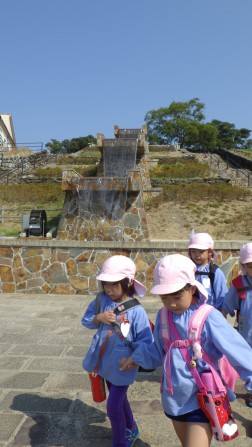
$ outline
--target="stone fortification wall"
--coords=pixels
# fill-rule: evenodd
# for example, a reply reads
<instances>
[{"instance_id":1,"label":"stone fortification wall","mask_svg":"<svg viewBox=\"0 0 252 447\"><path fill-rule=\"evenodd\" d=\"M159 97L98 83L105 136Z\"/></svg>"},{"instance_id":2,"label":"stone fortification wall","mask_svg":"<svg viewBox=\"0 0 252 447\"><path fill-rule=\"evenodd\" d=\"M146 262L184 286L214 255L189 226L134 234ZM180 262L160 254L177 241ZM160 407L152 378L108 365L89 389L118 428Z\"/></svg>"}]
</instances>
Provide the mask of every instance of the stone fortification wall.
<instances>
[{"instance_id":1,"label":"stone fortification wall","mask_svg":"<svg viewBox=\"0 0 252 447\"><path fill-rule=\"evenodd\" d=\"M110 256L117 254L122 254L128 256L137 264L137 279L145 283L149 291L152 284L154 268L158 259L165 255L175 253L187 254L188 241L125 242L77 241L49 240L33 237L25 239L0 238L0 292L5 293L25 293L80 294L93 294L97 289L96 277L104 261ZM217 241L215 245L219 264L224 272L228 283L238 272L239 249L247 241Z\"/></svg>"}]
</instances>

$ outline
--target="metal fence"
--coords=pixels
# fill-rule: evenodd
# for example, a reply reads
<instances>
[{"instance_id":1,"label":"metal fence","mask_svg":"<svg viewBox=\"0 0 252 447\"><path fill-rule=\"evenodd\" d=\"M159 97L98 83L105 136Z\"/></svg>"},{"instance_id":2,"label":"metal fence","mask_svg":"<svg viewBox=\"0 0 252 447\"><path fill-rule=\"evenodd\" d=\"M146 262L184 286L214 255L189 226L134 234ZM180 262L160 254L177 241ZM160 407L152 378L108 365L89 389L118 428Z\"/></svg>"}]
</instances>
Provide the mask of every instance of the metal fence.
<instances>
[{"instance_id":1,"label":"metal fence","mask_svg":"<svg viewBox=\"0 0 252 447\"><path fill-rule=\"evenodd\" d=\"M41 151L41 153L44 149L44 145L43 142L28 142L23 143L16 143L16 145L10 146L12 145L1 146L0 144L0 152L7 152L13 149L27 148L32 151L37 152Z\"/></svg>"},{"instance_id":2,"label":"metal fence","mask_svg":"<svg viewBox=\"0 0 252 447\"><path fill-rule=\"evenodd\" d=\"M211 163L216 165L218 170L219 169L225 165L225 169L228 170L229 168L233 168L236 172L236 177L238 178L239 177L244 179L244 182L248 188L252 186L252 173L247 169L243 167L228 156L225 157L225 160L214 154L210 154Z\"/></svg>"},{"instance_id":3,"label":"metal fence","mask_svg":"<svg viewBox=\"0 0 252 447\"><path fill-rule=\"evenodd\" d=\"M23 216L25 215L29 215L32 210L32 208L24 208L16 210L17 209L12 208L8 208L4 206L0 207L0 223L1 225L5 225L9 223L20 223L21 227L22 226L23 222ZM46 209L47 219L47 221L51 219L55 218L61 214L62 210L62 208L58 209Z\"/></svg>"}]
</instances>

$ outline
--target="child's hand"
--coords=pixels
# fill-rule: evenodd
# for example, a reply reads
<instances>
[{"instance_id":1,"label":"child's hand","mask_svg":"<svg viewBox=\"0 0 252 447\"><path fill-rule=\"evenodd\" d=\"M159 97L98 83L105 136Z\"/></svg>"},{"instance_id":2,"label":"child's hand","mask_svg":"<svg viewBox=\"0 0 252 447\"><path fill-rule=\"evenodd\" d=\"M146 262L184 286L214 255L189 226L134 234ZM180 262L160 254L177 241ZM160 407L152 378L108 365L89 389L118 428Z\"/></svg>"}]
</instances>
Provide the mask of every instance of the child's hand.
<instances>
[{"instance_id":1,"label":"child's hand","mask_svg":"<svg viewBox=\"0 0 252 447\"><path fill-rule=\"evenodd\" d=\"M120 359L119 363L120 371L128 371L137 368L137 366L134 362L132 357L130 356L131 357L127 357Z\"/></svg>"},{"instance_id":2,"label":"child's hand","mask_svg":"<svg viewBox=\"0 0 252 447\"><path fill-rule=\"evenodd\" d=\"M99 323L110 324L116 321L116 317L115 313L111 310L107 311L106 311L97 315L96 314L96 318Z\"/></svg>"}]
</instances>

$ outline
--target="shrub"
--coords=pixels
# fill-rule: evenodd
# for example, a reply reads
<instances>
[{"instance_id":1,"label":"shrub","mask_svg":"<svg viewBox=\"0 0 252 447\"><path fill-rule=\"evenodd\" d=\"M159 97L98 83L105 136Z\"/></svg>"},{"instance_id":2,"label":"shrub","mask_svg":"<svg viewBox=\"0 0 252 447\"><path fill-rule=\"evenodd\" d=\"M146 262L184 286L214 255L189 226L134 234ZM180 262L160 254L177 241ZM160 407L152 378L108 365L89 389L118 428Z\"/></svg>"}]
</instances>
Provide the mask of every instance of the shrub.
<instances>
[{"instance_id":1,"label":"shrub","mask_svg":"<svg viewBox=\"0 0 252 447\"><path fill-rule=\"evenodd\" d=\"M0 185L0 204L17 204L22 205L27 203L37 205L37 207L42 206L41 204L50 203L56 204L63 203L65 195L65 191L62 190L61 184L54 183L48 182L43 183L29 184L7 185Z\"/></svg>"},{"instance_id":2,"label":"shrub","mask_svg":"<svg viewBox=\"0 0 252 447\"><path fill-rule=\"evenodd\" d=\"M199 186L198 184L194 183L182 185L176 185L168 184L164 185L163 191L157 196L151 199L149 199L145 202L146 210L157 207L164 202L173 201L171 202L182 204L189 202L192 208L192 201L197 203L201 200L227 202L234 200L245 200L249 197L251 197L251 192L245 188L231 185L229 184L210 184L204 183Z\"/></svg>"},{"instance_id":3,"label":"shrub","mask_svg":"<svg viewBox=\"0 0 252 447\"><path fill-rule=\"evenodd\" d=\"M160 160L158 166L150 170L150 176L151 180L155 178L162 179L166 177L170 179L171 178L193 178L198 177L203 178L209 176L210 169L208 165L204 163L200 163L195 160L180 159L179 161L172 163L165 160Z\"/></svg>"}]
</instances>

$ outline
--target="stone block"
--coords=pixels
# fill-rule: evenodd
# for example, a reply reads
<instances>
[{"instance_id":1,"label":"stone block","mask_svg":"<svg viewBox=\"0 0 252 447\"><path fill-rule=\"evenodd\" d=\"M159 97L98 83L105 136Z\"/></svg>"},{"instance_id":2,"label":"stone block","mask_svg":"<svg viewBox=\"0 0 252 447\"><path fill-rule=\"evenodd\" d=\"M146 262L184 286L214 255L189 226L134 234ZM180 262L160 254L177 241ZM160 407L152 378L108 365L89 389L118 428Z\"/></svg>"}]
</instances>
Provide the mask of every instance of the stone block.
<instances>
[{"instance_id":1,"label":"stone block","mask_svg":"<svg viewBox=\"0 0 252 447\"><path fill-rule=\"evenodd\" d=\"M54 371L63 371L68 372L66 371L77 372L82 372L82 363L81 359L75 358L54 358L50 359L46 358L41 358L37 357L30 363L27 369L29 371L41 371L41 372L45 371L49 372Z\"/></svg>"},{"instance_id":2,"label":"stone block","mask_svg":"<svg viewBox=\"0 0 252 447\"><path fill-rule=\"evenodd\" d=\"M16 429L21 422L24 416L23 414L1 414L0 421L0 443L4 443L8 442Z\"/></svg>"},{"instance_id":3,"label":"stone block","mask_svg":"<svg viewBox=\"0 0 252 447\"><path fill-rule=\"evenodd\" d=\"M14 373L6 372L2 372L0 378L0 387L3 389L36 389L41 387L44 385L45 381L49 375L48 373L35 373L25 371L27 372Z\"/></svg>"}]
</instances>

